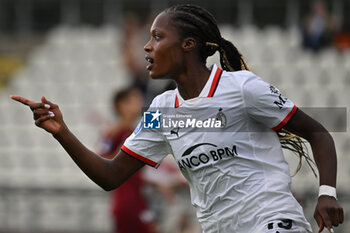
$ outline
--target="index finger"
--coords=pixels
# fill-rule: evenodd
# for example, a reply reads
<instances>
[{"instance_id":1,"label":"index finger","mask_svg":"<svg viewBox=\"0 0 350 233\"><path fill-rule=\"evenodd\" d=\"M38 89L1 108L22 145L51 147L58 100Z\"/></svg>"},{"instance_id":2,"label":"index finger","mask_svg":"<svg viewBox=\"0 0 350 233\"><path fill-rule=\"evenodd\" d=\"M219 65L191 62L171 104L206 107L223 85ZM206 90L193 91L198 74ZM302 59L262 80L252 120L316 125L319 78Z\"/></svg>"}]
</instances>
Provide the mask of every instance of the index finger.
<instances>
[{"instance_id":1,"label":"index finger","mask_svg":"<svg viewBox=\"0 0 350 233\"><path fill-rule=\"evenodd\" d=\"M28 106L33 103L38 103L35 101L33 101L23 97L15 95L11 95L10 98L23 104Z\"/></svg>"}]
</instances>

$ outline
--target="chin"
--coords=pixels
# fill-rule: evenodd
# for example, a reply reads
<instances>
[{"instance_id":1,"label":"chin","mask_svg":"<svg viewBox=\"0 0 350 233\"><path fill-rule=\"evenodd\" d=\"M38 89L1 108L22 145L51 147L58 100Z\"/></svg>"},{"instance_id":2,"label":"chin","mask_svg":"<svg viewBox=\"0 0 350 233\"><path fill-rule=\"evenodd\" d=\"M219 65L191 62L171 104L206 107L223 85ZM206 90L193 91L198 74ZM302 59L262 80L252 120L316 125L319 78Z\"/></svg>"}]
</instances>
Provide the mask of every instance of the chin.
<instances>
[{"instance_id":1,"label":"chin","mask_svg":"<svg viewBox=\"0 0 350 233\"><path fill-rule=\"evenodd\" d=\"M149 71L149 75L152 79L156 79L157 77L157 76L153 71Z\"/></svg>"},{"instance_id":2,"label":"chin","mask_svg":"<svg viewBox=\"0 0 350 233\"><path fill-rule=\"evenodd\" d=\"M158 74L152 71L151 72L150 70L149 75L152 79L167 79L169 78L167 74Z\"/></svg>"}]
</instances>

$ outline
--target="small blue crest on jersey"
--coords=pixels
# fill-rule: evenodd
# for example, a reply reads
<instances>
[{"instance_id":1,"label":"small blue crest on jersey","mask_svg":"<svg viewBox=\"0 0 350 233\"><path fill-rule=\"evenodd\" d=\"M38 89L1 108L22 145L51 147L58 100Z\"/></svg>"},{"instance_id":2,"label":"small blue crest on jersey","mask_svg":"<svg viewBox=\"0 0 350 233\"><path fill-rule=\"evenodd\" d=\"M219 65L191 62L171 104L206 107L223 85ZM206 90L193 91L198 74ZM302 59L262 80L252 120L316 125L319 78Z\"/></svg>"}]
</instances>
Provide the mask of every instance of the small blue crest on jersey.
<instances>
[{"instance_id":1,"label":"small blue crest on jersey","mask_svg":"<svg viewBox=\"0 0 350 233\"><path fill-rule=\"evenodd\" d=\"M143 124L142 120L140 120L138 124L133 133L135 135L137 135L139 133L142 128Z\"/></svg>"}]
</instances>

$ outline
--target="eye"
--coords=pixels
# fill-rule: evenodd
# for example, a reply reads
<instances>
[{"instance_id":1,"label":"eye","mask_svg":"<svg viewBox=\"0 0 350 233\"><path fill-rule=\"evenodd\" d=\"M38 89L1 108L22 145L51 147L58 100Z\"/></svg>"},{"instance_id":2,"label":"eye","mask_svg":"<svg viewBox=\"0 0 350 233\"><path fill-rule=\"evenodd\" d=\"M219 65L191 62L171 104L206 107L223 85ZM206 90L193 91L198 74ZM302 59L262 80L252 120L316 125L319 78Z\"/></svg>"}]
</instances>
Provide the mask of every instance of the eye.
<instances>
[{"instance_id":1,"label":"eye","mask_svg":"<svg viewBox=\"0 0 350 233\"><path fill-rule=\"evenodd\" d=\"M162 35L158 32L160 31L154 30L152 30L151 33L151 38L155 40L156 41L158 41L162 39Z\"/></svg>"},{"instance_id":2,"label":"eye","mask_svg":"<svg viewBox=\"0 0 350 233\"><path fill-rule=\"evenodd\" d=\"M154 36L153 36L156 41L158 41L162 38L161 35L160 35L157 33L155 33Z\"/></svg>"}]
</instances>

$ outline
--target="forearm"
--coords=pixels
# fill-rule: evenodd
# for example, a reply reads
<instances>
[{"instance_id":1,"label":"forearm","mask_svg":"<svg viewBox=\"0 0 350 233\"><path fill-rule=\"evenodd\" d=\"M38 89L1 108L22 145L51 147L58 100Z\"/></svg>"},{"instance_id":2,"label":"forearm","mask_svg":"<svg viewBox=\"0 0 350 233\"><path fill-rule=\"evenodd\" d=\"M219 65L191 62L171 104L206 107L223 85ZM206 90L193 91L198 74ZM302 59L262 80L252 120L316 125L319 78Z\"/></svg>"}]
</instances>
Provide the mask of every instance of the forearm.
<instances>
[{"instance_id":1,"label":"forearm","mask_svg":"<svg viewBox=\"0 0 350 233\"><path fill-rule=\"evenodd\" d=\"M337 162L336 153L335 149L334 142L330 134L327 131L323 132L314 132L308 140L311 146L315 161L317 165L319 172L319 179L320 185L328 185L336 187Z\"/></svg>"},{"instance_id":2,"label":"forearm","mask_svg":"<svg viewBox=\"0 0 350 233\"><path fill-rule=\"evenodd\" d=\"M329 185L335 187L336 183L337 164L336 153L334 143L332 138L328 131L319 123L310 117L301 110L299 109L295 114L291 120L286 124L284 128L290 132L295 134L305 139L310 143L315 161L317 165L319 173L319 179L320 185Z\"/></svg>"},{"instance_id":3,"label":"forearm","mask_svg":"<svg viewBox=\"0 0 350 233\"><path fill-rule=\"evenodd\" d=\"M65 125L60 132L53 135L56 140L60 143L73 160L86 175L93 181L101 187L106 190L110 190L111 183L112 183L111 179L113 171L111 161L100 156L91 151L82 144L70 131Z\"/></svg>"}]
</instances>

